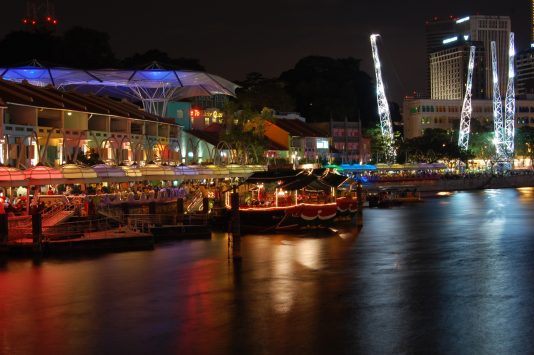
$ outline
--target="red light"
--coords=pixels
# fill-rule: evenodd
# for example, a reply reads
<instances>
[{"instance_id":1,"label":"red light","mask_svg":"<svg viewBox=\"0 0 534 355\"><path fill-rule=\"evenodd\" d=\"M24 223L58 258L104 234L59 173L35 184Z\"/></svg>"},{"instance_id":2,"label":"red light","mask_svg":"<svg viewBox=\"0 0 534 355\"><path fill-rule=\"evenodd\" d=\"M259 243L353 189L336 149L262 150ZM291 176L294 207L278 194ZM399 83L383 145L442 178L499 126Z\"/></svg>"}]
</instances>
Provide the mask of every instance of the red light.
<instances>
[{"instance_id":1,"label":"red light","mask_svg":"<svg viewBox=\"0 0 534 355\"><path fill-rule=\"evenodd\" d=\"M57 25L58 21L57 20L53 20L53 24L56 25Z\"/></svg>"},{"instance_id":2,"label":"red light","mask_svg":"<svg viewBox=\"0 0 534 355\"><path fill-rule=\"evenodd\" d=\"M201 117L201 110L197 109L192 109L191 108L190 113L191 118L196 118Z\"/></svg>"},{"instance_id":3,"label":"red light","mask_svg":"<svg viewBox=\"0 0 534 355\"><path fill-rule=\"evenodd\" d=\"M29 21L25 18L25 20L24 18L22 22L24 23L22 24L27 24L28 22Z\"/></svg>"},{"instance_id":4,"label":"red light","mask_svg":"<svg viewBox=\"0 0 534 355\"><path fill-rule=\"evenodd\" d=\"M46 18L49 23L51 21L51 17L49 16Z\"/></svg>"},{"instance_id":5,"label":"red light","mask_svg":"<svg viewBox=\"0 0 534 355\"><path fill-rule=\"evenodd\" d=\"M32 25L36 25L37 21L36 20L32 20L31 24L32 22Z\"/></svg>"}]
</instances>

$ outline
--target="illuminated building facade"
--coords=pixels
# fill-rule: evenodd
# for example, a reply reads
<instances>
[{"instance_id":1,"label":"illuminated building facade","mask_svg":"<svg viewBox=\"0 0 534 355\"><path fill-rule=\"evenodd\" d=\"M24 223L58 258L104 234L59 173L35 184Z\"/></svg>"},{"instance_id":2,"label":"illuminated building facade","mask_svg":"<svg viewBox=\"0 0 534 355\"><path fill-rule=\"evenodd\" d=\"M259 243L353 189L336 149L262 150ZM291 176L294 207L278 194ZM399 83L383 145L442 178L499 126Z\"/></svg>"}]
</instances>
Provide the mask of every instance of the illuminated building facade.
<instances>
[{"instance_id":1,"label":"illuminated building facade","mask_svg":"<svg viewBox=\"0 0 534 355\"><path fill-rule=\"evenodd\" d=\"M507 16L487 16L478 15L461 18L456 21L457 33L458 37L464 37L471 41L481 42L484 48L485 77L485 98L491 98L492 92L492 78L491 61L490 42L495 41L497 50L498 76L501 92L506 92L506 88L508 79L508 56L509 40L511 29L511 19Z\"/></svg>"},{"instance_id":2,"label":"illuminated building facade","mask_svg":"<svg viewBox=\"0 0 534 355\"><path fill-rule=\"evenodd\" d=\"M430 55L433 53L441 50L443 46L442 42L444 38L449 38L453 36L455 32L455 23L457 18L453 16L450 16L445 18L435 17L425 22L425 31L426 53L427 62L426 63L426 76L427 82L426 97L430 97L431 93L431 66Z\"/></svg>"},{"instance_id":3,"label":"illuminated building facade","mask_svg":"<svg viewBox=\"0 0 534 355\"><path fill-rule=\"evenodd\" d=\"M423 135L425 129L432 129L437 128L449 131L458 131L460 124L460 115L462 108L462 100L442 100L420 99L406 99L403 104L404 138L409 139ZM486 127L488 131L493 131L493 105L492 100L472 100L472 114L471 121L476 120ZM534 126L534 100L516 100L515 127L529 126Z\"/></svg>"},{"instance_id":4,"label":"illuminated building facade","mask_svg":"<svg viewBox=\"0 0 534 355\"><path fill-rule=\"evenodd\" d=\"M180 144L181 127L174 123L174 119L166 119L146 112L136 105L128 102L87 94L81 94L69 91L62 91L49 87L44 88L27 84L21 84L0 80L0 98L3 102L0 112L2 123L0 127L0 163L21 168L26 168L39 164L56 166L81 160L82 156L97 153L100 159L113 165L137 163L141 165L149 161L171 164L178 164L182 162Z\"/></svg>"},{"instance_id":5,"label":"illuminated building facade","mask_svg":"<svg viewBox=\"0 0 534 355\"><path fill-rule=\"evenodd\" d=\"M473 89L472 93L474 98L485 98L485 56L483 44L479 42L471 42L461 38L453 41L445 48L430 54L431 99L440 100L459 100L463 98L465 94L465 86L468 66L470 46L476 46L475 59L475 63L473 77Z\"/></svg>"}]
</instances>

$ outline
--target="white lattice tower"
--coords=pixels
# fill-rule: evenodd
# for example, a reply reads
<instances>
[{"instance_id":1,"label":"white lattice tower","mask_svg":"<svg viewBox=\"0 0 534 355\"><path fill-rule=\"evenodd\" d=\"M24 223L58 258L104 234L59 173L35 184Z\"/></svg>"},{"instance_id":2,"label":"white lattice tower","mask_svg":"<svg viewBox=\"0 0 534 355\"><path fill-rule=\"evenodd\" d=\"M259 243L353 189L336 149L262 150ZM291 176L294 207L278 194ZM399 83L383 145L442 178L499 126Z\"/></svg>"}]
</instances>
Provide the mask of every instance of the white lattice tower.
<instances>
[{"instance_id":1,"label":"white lattice tower","mask_svg":"<svg viewBox=\"0 0 534 355\"><path fill-rule=\"evenodd\" d=\"M381 133L386 145L386 159L391 162L395 161L396 153L393 143L394 143L394 138L391 117L388 102L385 93L385 89L382 78L381 67L376 40L379 34L372 34L370 37L376 78L378 111L380 120Z\"/></svg>"},{"instance_id":2,"label":"white lattice tower","mask_svg":"<svg viewBox=\"0 0 534 355\"><path fill-rule=\"evenodd\" d=\"M510 32L509 53L509 57L508 66L509 64L507 90L505 100L505 109L504 132L504 138L503 143L506 156L509 159L513 159L514 153L514 134L515 106L515 85L514 81L515 76L514 63L515 56L514 33Z\"/></svg>"},{"instance_id":3,"label":"white lattice tower","mask_svg":"<svg viewBox=\"0 0 534 355\"><path fill-rule=\"evenodd\" d=\"M502 107L502 103L499 86L498 75L497 61L496 44L494 40L491 43L492 71L493 73L493 109L494 131L494 142L496 150L497 159L503 159L504 157L503 140L504 142L504 127Z\"/></svg>"},{"instance_id":4,"label":"white lattice tower","mask_svg":"<svg viewBox=\"0 0 534 355\"><path fill-rule=\"evenodd\" d=\"M463 103L461 115L460 127L458 145L461 149L466 150L468 149L470 129L470 125L472 112L472 83L474 66L475 52L475 46L471 46L468 64L468 70L466 88Z\"/></svg>"}]
</instances>

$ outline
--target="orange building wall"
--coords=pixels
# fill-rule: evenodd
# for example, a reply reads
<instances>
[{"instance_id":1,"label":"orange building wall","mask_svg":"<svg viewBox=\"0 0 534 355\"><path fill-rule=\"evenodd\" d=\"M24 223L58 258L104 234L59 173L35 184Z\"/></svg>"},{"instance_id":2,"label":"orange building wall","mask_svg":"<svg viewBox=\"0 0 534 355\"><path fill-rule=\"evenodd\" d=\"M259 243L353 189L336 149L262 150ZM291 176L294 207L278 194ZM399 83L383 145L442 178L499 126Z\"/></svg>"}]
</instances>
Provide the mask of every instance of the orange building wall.
<instances>
[{"instance_id":1,"label":"orange building wall","mask_svg":"<svg viewBox=\"0 0 534 355\"><path fill-rule=\"evenodd\" d=\"M265 135L266 137L287 149L289 149L289 144L290 138L288 132L287 132L274 124L266 121L265 126Z\"/></svg>"}]
</instances>

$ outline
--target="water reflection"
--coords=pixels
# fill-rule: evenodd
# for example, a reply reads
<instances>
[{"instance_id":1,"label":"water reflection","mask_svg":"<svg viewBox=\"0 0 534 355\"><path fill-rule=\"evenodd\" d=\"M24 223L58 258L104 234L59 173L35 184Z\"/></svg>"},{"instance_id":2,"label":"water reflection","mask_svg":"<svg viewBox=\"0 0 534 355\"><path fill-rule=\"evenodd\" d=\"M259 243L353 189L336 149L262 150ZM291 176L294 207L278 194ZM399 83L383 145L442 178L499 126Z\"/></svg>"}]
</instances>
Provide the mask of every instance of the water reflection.
<instances>
[{"instance_id":1,"label":"water reflection","mask_svg":"<svg viewBox=\"0 0 534 355\"><path fill-rule=\"evenodd\" d=\"M68 260L44 260L40 266L25 260L8 260L0 270L0 322L2 326L0 353L92 354L99 353L217 354L400 353L528 353L533 346L534 287L532 281L534 246L534 191L522 189L461 193L429 200L422 204L385 210L365 210L365 227L357 234L355 229L341 230L331 236L312 234L306 236L284 235L247 236L242 239L242 262L228 259L228 237L216 234L211 240L186 241L158 246L154 251L112 254L103 257Z\"/></svg>"}]
</instances>

